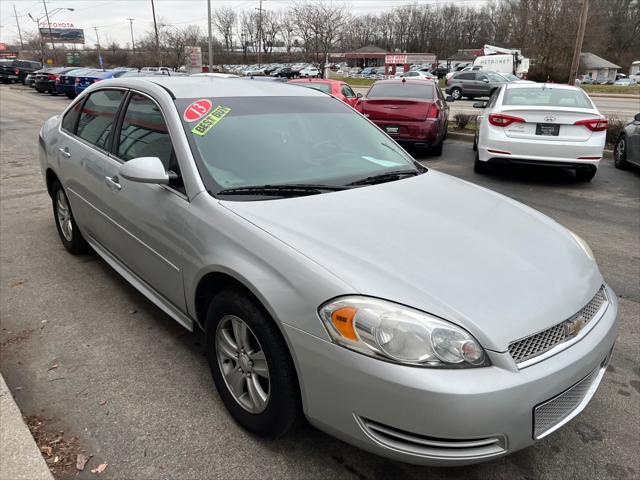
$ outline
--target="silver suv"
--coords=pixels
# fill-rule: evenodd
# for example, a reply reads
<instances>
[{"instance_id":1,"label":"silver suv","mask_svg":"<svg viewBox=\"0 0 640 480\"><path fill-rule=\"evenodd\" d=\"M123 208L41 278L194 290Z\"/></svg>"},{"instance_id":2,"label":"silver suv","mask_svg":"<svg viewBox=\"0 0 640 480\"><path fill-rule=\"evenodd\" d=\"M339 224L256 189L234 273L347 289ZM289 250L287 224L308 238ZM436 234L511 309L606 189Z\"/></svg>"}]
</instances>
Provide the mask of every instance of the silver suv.
<instances>
[{"instance_id":1,"label":"silver suv","mask_svg":"<svg viewBox=\"0 0 640 480\"><path fill-rule=\"evenodd\" d=\"M471 99L475 97L490 97L493 92L503 84L509 82L506 78L496 72L488 71L467 71L457 73L447 80L446 93L452 95L456 101L464 97Z\"/></svg>"}]
</instances>

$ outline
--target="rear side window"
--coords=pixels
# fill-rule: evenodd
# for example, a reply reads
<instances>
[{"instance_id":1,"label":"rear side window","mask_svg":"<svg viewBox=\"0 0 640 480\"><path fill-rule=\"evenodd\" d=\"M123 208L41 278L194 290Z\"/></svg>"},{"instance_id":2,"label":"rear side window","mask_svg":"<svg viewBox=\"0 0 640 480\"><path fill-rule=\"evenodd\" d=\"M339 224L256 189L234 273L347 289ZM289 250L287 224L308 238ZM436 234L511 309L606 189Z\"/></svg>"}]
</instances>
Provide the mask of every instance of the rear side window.
<instances>
[{"instance_id":1,"label":"rear side window","mask_svg":"<svg viewBox=\"0 0 640 480\"><path fill-rule=\"evenodd\" d=\"M344 96L348 98L352 98L356 96L356 95L349 85L343 84L341 88L341 91Z\"/></svg>"},{"instance_id":2,"label":"rear side window","mask_svg":"<svg viewBox=\"0 0 640 480\"><path fill-rule=\"evenodd\" d=\"M79 101L64 115L62 123L62 129L70 133L75 134L76 127L81 110L83 101Z\"/></svg>"},{"instance_id":3,"label":"rear side window","mask_svg":"<svg viewBox=\"0 0 640 480\"><path fill-rule=\"evenodd\" d=\"M464 73L460 73L456 75L455 74L455 79L460 80L475 80L475 75L477 74L473 73L466 72Z\"/></svg>"},{"instance_id":4,"label":"rear side window","mask_svg":"<svg viewBox=\"0 0 640 480\"><path fill-rule=\"evenodd\" d=\"M510 88L506 89L503 100L503 105L541 106L548 107L563 107L594 108L586 95L582 90L565 88L547 88Z\"/></svg>"},{"instance_id":5,"label":"rear side window","mask_svg":"<svg viewBox=\"0 0 640 480\"><path fill-rule=\"evenodd\" d=\"M117 153L118 157L125 161L140 157L157 157L161 159L166 168L175 170L175 165L171 165L172 161L172 145L165 121L157 104L145 96L138 94L133 94L128 104L120 132Z\"/></svg>"},{"instance_id":6,"label":"rear side window","mask_svg":"<svg viewBox=\"0 0 640 480\"><path fill-rule=\"evenodd\" d=\"M110 136L118 109L124 95L123 91L113 90L102 90L92 93L86 100L79 119L77 130L77 136L98 147L106 151L110 151Z\"/></svg>"},{"instance_id":7,"label":"rear side window","mask_svg":"<svg viewBox=\"0 0 640 480\"><path fill-rule=\"evenodd\" d=\"M379 84L374 84L367 95L367 98L400 98L433 99L433 88L431 84L426 82L423 84L407 83L399 83L387 84L383 83Z\"/></svg>"}]
</instances>

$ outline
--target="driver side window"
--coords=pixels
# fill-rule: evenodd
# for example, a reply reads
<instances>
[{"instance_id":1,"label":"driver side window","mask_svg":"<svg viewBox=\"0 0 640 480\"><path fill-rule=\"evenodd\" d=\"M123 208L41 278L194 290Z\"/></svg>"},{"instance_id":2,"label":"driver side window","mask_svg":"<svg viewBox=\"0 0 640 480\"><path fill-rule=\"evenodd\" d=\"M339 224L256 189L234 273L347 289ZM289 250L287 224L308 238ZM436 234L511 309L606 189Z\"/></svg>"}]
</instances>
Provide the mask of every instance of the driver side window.
<instances>
[{"instance_id":1,"label":"driver side window","mask_svg":"<svg viewBox=\"0 0 640 480\"><path fill-rule=\"evenodd\" d=\"M130 97L120 130L117 148L117 156L125 162L134 158L143 157L158 157L162 162L166 170L175 173L177 178L170 182L170 186L185 194L184 186L181 179L179 165L171 141L166 124L159 107L154 101L143 95L135 93Z\"/></svg>"}]
</instances>

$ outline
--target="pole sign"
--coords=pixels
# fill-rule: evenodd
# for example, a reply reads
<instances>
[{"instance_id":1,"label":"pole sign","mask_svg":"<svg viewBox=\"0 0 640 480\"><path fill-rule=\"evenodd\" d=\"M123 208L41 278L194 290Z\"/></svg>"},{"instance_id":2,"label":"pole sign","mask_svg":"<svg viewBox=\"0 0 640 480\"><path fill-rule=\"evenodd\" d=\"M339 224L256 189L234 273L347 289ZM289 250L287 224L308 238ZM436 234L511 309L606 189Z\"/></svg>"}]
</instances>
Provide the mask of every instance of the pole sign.
<instances>
[{"instance_id":1,"label":"pole sign","mask_svg":"<svg viewBox=\"0 0 640 480\"><path fill-rule=\"evenodd\" d=\"M39 27L39 31L43 42L51 42L77 44L85 44L84 32L83 29L76 28L74 24L70 22L52 22L48 24L45 22L40 22Z\"/></svg>"},{"instance_id":2,"label":"pole sign","mask_svg":"<svg viewBox=\"0 0 640 480\"><path fill-rule=\"evenodd\" d=\"M197 46L185 46L186 54L186 69L188 74L195 73L202 73L202 54L201 47Z\"/></svg>"},{"instance_id":3,"label":"pole sign","mask_svg":"<svg viewBox=\"0 0 640 480\"><path fill-rule=\"evenodd\" d=\"M66 61L67 65L73 66L80 65L80 52L67 52L66 55Z\"/></svg>"}]
</instances>

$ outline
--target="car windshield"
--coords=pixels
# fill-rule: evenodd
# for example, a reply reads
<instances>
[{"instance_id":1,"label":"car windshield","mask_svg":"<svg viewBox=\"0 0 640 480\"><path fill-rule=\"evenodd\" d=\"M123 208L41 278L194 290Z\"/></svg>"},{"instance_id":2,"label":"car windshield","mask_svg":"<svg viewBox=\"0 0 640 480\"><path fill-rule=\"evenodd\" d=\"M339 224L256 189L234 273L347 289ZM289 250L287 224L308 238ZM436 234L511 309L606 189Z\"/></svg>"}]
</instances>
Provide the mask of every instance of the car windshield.
<instances>
[{"instance_id":1,"label":"car windshield","mask_svg":"<svg viewBox=\"0 0 640 480\"><path fill-rule=\"evenodd\" d=\"M320 91L324 93L331 93L331 85L325 83L317 82L292 82L293 84L301 86L308 88L311 88Z\"/></svg>"},{"instance_id":2,"label":"car windshield","mask_svg":"<svg viewBox=\"0 0 640 480\"><path fill-rule=\"evenodd\" d=\"M327 97L284 97L266 96L199 99L179 99L175 101L202 177L208 190L213 194L225 189L267 185L323 185L340 186L387 172L422 172L421 167L380 130L343 103ZM197 118L188 122L185 117Z\"/></svg>"},{"instance_id":3,"label":"car windshield","mask_svg":"<svg viewBox=\"0 0 640 480\"><path fill-rule=\"evenodd\" d=\"M411 83L381 83L373 85L367 94L367 98L402 98L433 99L433 88L427 81L423 84Z\"/></svg>"},{"instance_id":4,"label":"car windshield","mask_svg":"<svg viewBox=\"0 0 640 480\"><path fill-rule=\"evenodd\" d=\"M498 82L505 82L505 77L497 73L485 72L485 73L491 81Z\"/></svg>"},{"instance_id":5,"label":"car windshield","mask_svg":"<svg viewBox=\"0 0 640 480\"><path fill-rule=\"evenodd\" d=\"M593 106L584 92L577 89L561 88L537 87L535 88L507 88L504 95L503 105L541 106L544 107L574 107L591 109Z\"/></svg>"}]
</instances>

